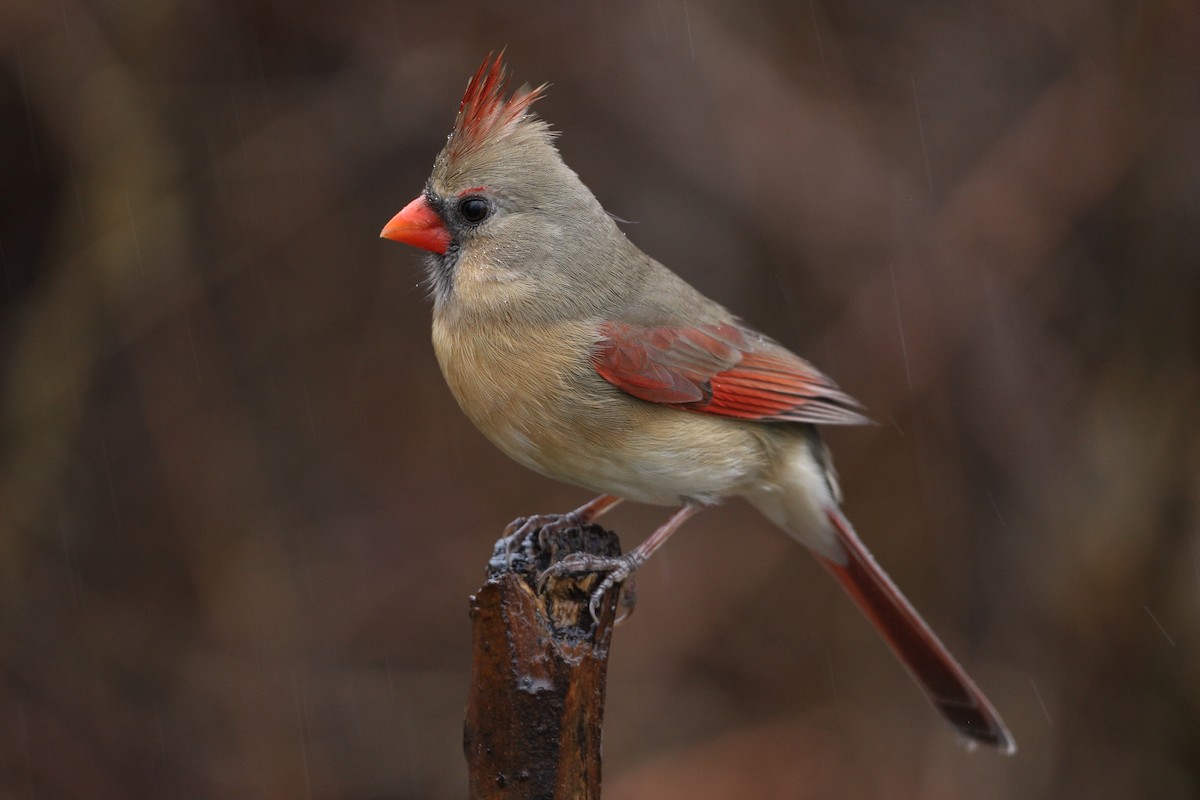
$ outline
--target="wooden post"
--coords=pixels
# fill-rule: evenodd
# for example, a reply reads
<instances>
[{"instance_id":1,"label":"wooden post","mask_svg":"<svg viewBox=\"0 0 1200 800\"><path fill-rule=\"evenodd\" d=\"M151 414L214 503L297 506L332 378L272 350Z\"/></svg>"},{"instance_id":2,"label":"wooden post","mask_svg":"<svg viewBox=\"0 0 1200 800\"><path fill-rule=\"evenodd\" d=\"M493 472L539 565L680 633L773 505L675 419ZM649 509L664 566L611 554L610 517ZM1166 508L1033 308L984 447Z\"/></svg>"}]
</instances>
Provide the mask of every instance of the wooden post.
<instances>
[{"instance_id":1,"label":"wooden post","mask_svg":"<svg viewBox=\"0 0 1200 800\"><path fill-rule=\"evenodd\" d=\"M473 661L464 732L464 748L468 765L471 800L596 800L600 795L600 751L608 654L619 588L608 591L599 606L599 622L593 621L588 606L590 593L603 577L590 573L548 579L539 591L538 576L549 566L576 551L608 556L621 554L617 535L594 524L543 535L537 530L509 555L502 538L489 565L487 582L471 599Z\"/></svg>"}]
</instances>

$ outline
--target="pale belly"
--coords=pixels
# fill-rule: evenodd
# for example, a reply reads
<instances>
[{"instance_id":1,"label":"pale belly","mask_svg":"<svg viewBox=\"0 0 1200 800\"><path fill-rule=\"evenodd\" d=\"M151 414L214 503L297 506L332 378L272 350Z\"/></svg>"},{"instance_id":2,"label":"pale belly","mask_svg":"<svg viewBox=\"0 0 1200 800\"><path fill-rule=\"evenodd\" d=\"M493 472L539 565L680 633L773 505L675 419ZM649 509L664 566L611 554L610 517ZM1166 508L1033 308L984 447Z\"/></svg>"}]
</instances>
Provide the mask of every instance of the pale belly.
<instances>
[{"instance_id":1,"label":"pale belly","mask_svg":"<svg viewBox=\"0 0 1200 800\"><path fill-rule=\"evenodd\" d=\"M518 418L512 425L502 425L484 433L504 452L523 465L548 476L604 494L614 494L630 500L661 505L677 505L689 500L709 503L744 492L757 485L765 456L758 438L738 425L679 410L662 407L650 410L635 408L624 425L607 415L601 420L581 420L579 410L571 414L572 426L547 425L545 418L533 422ZM645 402L629 398L629 406L649 406Z\"/></svg>"},{"instance_id":2,"label":"pale belly","mask_svg":"<svg viewBox=\"0 0 1200 800\"><path fill-rule=\"evenodd\" d=\"M446 379L464 412L488 438L515 461L542 474L601 493L652 504L676 505L688 500L707 502L752 491L762 483L770 455L752 424L682 410L634 399L607 383L592 370L586 355L590 341L573 341L569 332L550 330L517 341L504 336L472 336L470 342L449 338L435 326L435 348Z\"/></svg>"}]
</instances>

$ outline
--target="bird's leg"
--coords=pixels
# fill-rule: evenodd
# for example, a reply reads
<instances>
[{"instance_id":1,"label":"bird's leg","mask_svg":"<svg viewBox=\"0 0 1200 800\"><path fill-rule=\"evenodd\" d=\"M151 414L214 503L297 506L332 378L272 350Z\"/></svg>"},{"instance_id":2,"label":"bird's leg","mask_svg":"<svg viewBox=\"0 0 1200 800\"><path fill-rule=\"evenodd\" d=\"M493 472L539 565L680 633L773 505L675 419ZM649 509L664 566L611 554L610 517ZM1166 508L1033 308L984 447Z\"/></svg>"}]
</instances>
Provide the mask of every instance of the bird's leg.
<instances>
[{"instance_id":1,"label":"bird's leg","mask_svg":"<svg viewBox=\"0 0 1200 800\"><path fill-rule=\"evenodd\" d=\"M598 618L597 608L600 599L612 586L630 579L634 572L645 563L656 550L688 519L704 507L690 500L677 511L645 540L630 552L616 557L606 557L579 552L573 553L550 567L540 576L539 581L544 582L548 577L577 572L607 572L605 578L592 593L589 602L589 609L594 619ZM636 598L631 589L622 604L632 613Z\"/></svg>"},{"instance_id":2,"label":"bird's leg","mask_svg":"<svg viewBox=\"0 0 1200 800\"><path fill-rule=\"evenodd\" d=\"M507 557L510 561L513 552L520 547L527 537L535 531L540 531L541 538L550 531L560 531L590 523L623 500L616 495L601 495L578 508L564 514L544 514L517 518L506 527L502 535L504 540Z\"/></svg>"}]
</instances>

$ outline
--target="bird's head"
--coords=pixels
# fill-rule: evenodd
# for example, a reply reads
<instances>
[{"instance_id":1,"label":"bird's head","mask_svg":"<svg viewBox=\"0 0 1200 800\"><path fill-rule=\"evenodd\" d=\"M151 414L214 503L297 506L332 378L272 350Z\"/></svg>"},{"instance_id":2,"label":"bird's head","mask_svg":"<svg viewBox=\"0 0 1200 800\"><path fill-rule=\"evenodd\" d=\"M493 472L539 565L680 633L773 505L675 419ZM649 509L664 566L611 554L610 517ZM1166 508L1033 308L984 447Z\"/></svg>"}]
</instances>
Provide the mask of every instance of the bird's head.
<instances>
[{"instance_id":1,"label":"bird's head","mask_svg":"<svg viewBox=\"0 0 1200 800\"><path fill-rule=\"evenodd\" d=\"M517 299L543 304L562 301L586 279L595 253L605 251L606 237L622 235L580 178L563 163L548 125L529 109L547 87L522 87L508 96L508 77L501 55L489 55L467 85L451 132L435 163L424 191L388 222L380 236L427 250L430 281L436 303L508 303Z\"/></svg>"}]
</instances>

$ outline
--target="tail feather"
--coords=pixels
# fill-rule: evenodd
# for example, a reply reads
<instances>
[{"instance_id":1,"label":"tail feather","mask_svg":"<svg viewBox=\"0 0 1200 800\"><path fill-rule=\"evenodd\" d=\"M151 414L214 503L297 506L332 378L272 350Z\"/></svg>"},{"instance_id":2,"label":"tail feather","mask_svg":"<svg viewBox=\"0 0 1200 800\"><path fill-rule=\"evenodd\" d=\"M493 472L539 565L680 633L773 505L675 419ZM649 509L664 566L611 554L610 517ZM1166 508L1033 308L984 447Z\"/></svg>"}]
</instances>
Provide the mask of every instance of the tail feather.
<instances>
[{"instance_id":1,"label":"tail feather","mask_svg":"<svg viewBox=\"0 0 1200 800\"><path fill-rule=\"evenodd\" d=\"M818 560L829 570L873 624L946 720L969 739L993 746L1010 755L1017 750L1014 740L993 706L873 558L840 511L829 508L828 515L848 556L845 565L814 552Z\"/></svg>"}]
</instances>

